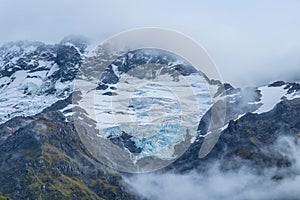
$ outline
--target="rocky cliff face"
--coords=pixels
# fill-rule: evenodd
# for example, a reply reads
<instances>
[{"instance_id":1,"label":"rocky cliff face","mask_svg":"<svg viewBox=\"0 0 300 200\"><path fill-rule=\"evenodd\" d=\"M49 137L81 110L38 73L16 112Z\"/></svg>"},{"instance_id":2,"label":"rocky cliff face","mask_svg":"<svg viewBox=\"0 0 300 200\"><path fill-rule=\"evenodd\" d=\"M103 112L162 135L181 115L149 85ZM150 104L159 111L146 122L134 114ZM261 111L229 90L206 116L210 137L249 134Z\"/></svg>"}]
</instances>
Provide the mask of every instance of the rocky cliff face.
<instances>
[{"instance_id":1,"label":"rocky cliff face","mask_svg":"<svg viewBox=\"0 0 300 200\"><path fill-rule=\"evenodd\" d=\"M41 113L31 117L16 117L0 126L0 150L1 154L0 159L0 169L1 173L0 182L0 191L7 196L17 199L135 199L135 197L129 193L121 177L115 172L107 168L93 157L84 147L72 122L65 122L65 118L62 113L53 109L48 109Z\"/></svg>"},{"instance_id":2,"label":"rocky cliff face","mask_svg":"<svg viewBox=\"0 0 300 200\"><path fill-rule=\"evenodd\" d=\"M205 138L200 136L197 142L193 143L183 156L173 163L169 168L181 172L186 172L190 170L197 169L204 172L213 162L219 162L221 167L223 170L234 169L238 169L244 166L251 166L259 171L260 169L271 168L284 168L292 166L293 162L291 155L285 154L282 153L282 149L278 149L275 144L280 138L284 136L292 138L297 143L299 139L300 127L299 115L300 117L300 97L292 100L285 100L276 105L271 111L262 114L252 113L248 113L236 120L231 120L226 128L222 132L220 137L216 145L210 153L204 158L198 158L199 150ZM286 144L285 152L290 150L288 144Z\"/></svg>"}]
</instances>

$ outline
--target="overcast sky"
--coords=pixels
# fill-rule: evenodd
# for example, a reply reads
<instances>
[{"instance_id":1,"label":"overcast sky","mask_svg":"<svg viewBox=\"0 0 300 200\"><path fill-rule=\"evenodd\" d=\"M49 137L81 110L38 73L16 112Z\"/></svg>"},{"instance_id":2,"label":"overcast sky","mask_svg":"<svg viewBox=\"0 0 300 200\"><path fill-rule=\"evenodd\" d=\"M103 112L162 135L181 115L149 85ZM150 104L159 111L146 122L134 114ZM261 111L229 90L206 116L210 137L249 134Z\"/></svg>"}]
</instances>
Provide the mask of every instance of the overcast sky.
<instances>
[{"instance_id":1,"label":"overcast sky","mask_svg":"<svg viewBox=\"0 0 300 200\"><path fill-rule=\"evenodd\" d=\"M148 1L138 0L134 1L112 0L108 1L98 0L42 0L0 0L0 43L2 44L9 41L27 39L54 43L59 41L65 36L71 34L81 34L98 41L110 36L129 29L141 27L159 27L172 29L180 32L194 39L206 49L215 62L224 80L241 86L266 83L277 79L292 80L300 80L300 67L300 1L295 0L267 1L260 0L238 1L175 1L160 1L156 0Z\"/></svg>"}]
</instances>

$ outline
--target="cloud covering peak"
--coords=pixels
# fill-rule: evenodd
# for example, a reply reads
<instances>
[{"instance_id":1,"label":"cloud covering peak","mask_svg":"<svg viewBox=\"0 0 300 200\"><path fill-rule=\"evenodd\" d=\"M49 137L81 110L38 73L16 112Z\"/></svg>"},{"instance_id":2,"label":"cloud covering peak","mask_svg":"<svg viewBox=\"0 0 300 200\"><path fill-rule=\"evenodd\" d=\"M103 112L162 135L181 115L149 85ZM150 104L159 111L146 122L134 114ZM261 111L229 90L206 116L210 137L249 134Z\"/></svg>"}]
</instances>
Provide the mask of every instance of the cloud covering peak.
<instances>
[{"instance_id":1,"label":"cloud covering peak","mask_svg":"<svg viewBox=\"0 0 300 200\"><path fill-rule=\"evenodd\" d=\"M122 1L118 0L106 1L89 0L85 1L57 0L47 1L32 0L24 1L18 0L14 1L2 0L0 10L0 43L17 40L36 40L53 43L57 42L67 35L72 34L82 34L96 41L100 41L114 34L130 29L141 27L161 27L175 30L187 35L205 47L218 67L224 81L230 82L236 85L251 85L264 84L276 80L299 80L300 74L299 68L300 62L299 54L300 50L300 12L300 1L292 0L287 2L270 0L242 2L230 1L212 1L208 2L194 1L187 2L179 1L166 2L152 1Z\"/></svg>"}]
</instances>

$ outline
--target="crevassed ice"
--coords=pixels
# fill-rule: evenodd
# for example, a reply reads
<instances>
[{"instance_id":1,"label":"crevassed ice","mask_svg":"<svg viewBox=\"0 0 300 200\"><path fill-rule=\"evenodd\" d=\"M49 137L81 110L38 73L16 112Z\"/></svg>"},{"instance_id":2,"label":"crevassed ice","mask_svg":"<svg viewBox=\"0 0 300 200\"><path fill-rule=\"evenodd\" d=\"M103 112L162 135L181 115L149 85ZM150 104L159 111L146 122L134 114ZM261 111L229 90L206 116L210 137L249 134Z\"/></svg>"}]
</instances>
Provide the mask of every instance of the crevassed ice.
<instances>
[{"instance_id":1,"label":"crevassed ice","mask_svg":"<svg viewBox=\"0 0 300 200\"><path fill-rule=\"evenodd\" d=\"M105 138L118 137L124 132L132 136L131 140L135 142L136 147L142 148L142 152L137 157L138 159L149 156L156 156L162 159L174 159L174 147L181 142L185 141L187 133L191 136L195 136L199 122L202 117L212 104L212 99L207 83L204 79L201 74L196 73L188 76L182 76L182 74L176 82L170 75L161 75L152 80L144 79L140 79L126 74L117 84L112 85L114 89L101 90L95 92L94 101L94 110L98 127L101 131L100 136ZM115 96L102 95L108 91L114 92Z\"/></svg>"}]
</instances>

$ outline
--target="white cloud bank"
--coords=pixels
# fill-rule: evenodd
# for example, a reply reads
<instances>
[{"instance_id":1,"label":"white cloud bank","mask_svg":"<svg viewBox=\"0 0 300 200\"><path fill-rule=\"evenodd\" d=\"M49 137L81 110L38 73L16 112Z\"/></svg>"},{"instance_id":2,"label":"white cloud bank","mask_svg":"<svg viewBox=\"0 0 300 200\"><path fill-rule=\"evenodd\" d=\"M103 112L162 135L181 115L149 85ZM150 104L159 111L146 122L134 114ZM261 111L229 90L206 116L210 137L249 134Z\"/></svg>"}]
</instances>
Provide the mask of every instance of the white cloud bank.
<instances>
[{"instance_id":1,"label":"white cloud bank","mask_svg":"<svg viewBox=\"0 0 300 200\"><path fill-rule=\"evenodd\" d=\"M299 187L300 183L300 146L295 146L293 140L286 138L281 138L278 143L274 147L283 154L287 155L296 160L292 168L283 170L275 169L269 169L264 171L261 175L257 175L247 166L237 172L232 171L222 172L219 170L217 165L212 165L210 171L204 174L200 174L196 172L191 172L187 174L183 175L171 173L147 174L136 175L130 178L124 178L134 189L138 194L148 198L148 199L163 200L179 200L183 199L188 200L220 200L266 200L295 199L299 199L300 193ZM284 180L276 181L272 180L272 177L277 174L285 176Z\"/></svg>"},{"instance_id":2,"label":"white cloud bank","mask_svg":"<svg viewBox=\"0 0 300 200\"><path fill-rule=\"evenodd\" d=\"M82 34L95 40L99 41L119 32L138 27L159 27L173 29L186 34L205 47L215 61L224 80L237 85L250 85L264 83L279 79L300 80L300 58L299 54L300 50L300 1L295 0L283 1L270 0L238 1L231 0L227 1L170 1L130 0L126 1L116 0L107 1L89 0L84 1L60 0L47 0L43 1L37 0L0 0L0 43L16 40L26 39L31 40L39 40L47 42L56 42L69 34Z\"/></svg>"}]
</instances>

